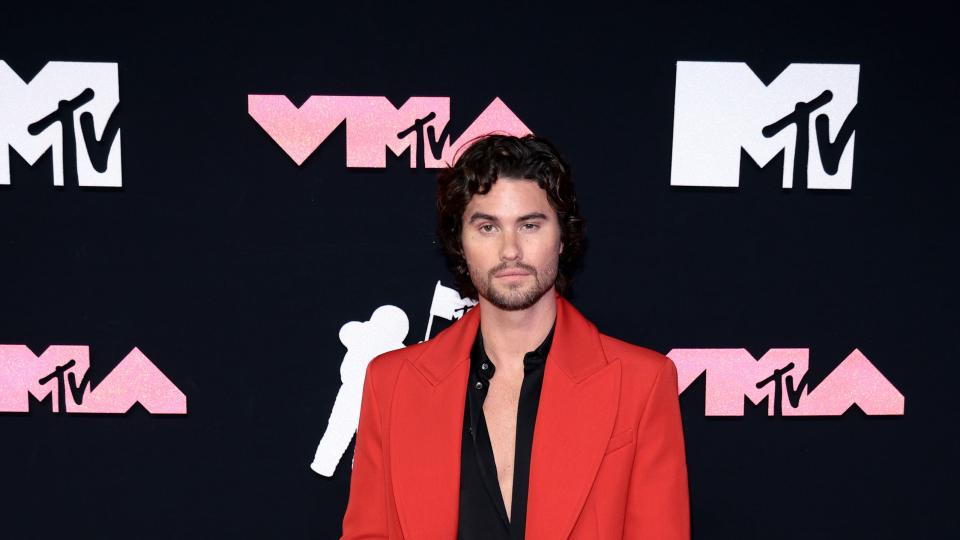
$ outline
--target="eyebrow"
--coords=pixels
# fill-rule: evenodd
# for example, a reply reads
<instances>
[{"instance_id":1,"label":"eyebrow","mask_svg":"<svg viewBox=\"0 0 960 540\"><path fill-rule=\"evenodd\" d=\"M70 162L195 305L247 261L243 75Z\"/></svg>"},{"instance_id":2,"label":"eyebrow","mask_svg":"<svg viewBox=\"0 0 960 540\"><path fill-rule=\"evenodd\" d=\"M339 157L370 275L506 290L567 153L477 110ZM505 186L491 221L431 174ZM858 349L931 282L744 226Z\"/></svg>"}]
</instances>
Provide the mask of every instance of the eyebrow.
<instances>
[{"instance_id":1,"label":"eyebrow","mask_svg":"<svg viewBox=\"0 0 960 540\"><path fill-rule=\"evenodd\" d=\"M492 215L478 212L474 212L469 219L468 223L472 223L479 220L484 220L496 222L500 222L498 218ZM547 216L540 212L533 212L519 217L517 221L542 220L546 220Z\"/></svg>"},{"instance_id":2,"label":"eyebrow","mask_svg":"<svg viewBox=\"0 0 960 540\"><path fill-rule=\"evenodd\" d=\"M499 221L495 216L488 214L476 212L470 216L469 223L481 220L495 221Z\"/></svg>"}]
</instances>

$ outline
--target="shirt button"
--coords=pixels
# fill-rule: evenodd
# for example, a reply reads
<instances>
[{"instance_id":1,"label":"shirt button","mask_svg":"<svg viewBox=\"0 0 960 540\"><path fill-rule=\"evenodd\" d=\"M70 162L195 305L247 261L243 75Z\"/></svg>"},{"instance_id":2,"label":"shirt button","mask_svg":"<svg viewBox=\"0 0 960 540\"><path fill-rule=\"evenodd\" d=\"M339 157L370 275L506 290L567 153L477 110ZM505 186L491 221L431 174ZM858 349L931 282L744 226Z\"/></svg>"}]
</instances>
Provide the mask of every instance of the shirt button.
<instances>
[{"instance_id":1,"label":"shirt button","mask_svg":"<svg viewBox=\"0 0 960 540\"><path fill-rule=\"evenodd\" d=\"M483 370L487 370L489 366L488 363L484 362L483 364L482 362L481 369Z\"/></svg>"},{"instance_id":2,"label":"shirt button","mask_svg":"<svg viewBox=\"0 0 960 540\"><path fill-rule=\"evenodd\" d=\"M475 387L477 390L482 389L483 385L482 382L476 382Z\"/></svg>"}]
</instances>

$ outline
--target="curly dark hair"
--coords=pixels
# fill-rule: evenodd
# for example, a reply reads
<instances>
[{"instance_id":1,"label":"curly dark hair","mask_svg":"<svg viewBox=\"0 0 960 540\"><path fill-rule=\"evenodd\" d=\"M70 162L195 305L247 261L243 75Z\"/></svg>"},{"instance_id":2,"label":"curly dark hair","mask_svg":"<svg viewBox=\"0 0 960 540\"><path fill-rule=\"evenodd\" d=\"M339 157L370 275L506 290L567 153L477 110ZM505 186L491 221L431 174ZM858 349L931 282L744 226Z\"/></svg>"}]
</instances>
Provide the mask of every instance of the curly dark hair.
<instances>
[{"instance_id":1,"label":"curly dark hair","mask_svg":"<svg viewBox=\"0 0 960 540\"><path fill-rule=\"evenodd\" d=\"M463 213L474 194L486 194L500 177L535 181L545 191L550 205L557 213L564 248L559 257L557 278L555 284L557 291L563 293L569 289L573 273L580 264L585 245L585 219L580 215L570 168L553 145L544 138L531 135L520 137L492 134L479 138L467 147L452 166L444 169L439 173L436 205L438 214L437 235L461 294L466 297L476 298L477 291L471 280L462 248Z\"/></svg>"}]
</instances>

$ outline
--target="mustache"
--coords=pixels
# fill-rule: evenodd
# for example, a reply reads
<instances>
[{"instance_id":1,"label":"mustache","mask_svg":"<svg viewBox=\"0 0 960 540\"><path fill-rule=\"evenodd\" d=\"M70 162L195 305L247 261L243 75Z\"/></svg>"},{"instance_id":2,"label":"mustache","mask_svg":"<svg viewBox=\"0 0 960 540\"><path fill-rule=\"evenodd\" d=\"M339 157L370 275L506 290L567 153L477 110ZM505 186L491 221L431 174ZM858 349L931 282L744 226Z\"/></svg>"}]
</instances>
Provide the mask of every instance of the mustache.
<instances>
[{"instance_id":1,"label":"mustache","mask_svg":"<svg viewBox=\"0 0 960 540\"><path fill-rule=\"evenodd\" d=\"M489 274L491 277L500 272L505 270L512 269L520 269L530 273L537 277L537 271L535 267L521 263L517 263L509 264L505 262L496 266L489 271Z\"/></svg>"}]
</instances>

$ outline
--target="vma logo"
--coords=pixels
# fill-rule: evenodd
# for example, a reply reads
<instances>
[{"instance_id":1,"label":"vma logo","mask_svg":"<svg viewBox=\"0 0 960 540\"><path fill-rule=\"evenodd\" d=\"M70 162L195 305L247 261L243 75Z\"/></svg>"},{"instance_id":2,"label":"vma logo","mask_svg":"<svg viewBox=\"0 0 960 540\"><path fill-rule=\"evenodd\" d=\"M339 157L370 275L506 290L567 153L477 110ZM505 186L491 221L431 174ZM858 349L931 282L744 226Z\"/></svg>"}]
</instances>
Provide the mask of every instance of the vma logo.
<instances>
[{"instance_id":1,"label":"vma logo","mask_svg":"<svg viewBox=\"0 0 960 540\"><path fill-rule=\"evenodd\" d=\"M87 373L90 364L88 346L49 346L38 358L26 345L0 345L0 412L29 413L29 395L40 401L52 395L52 411L59 413L126 413L137 402L152 414L187 414L186 397L138 348L134 348L104 379L94 386Z\"/></svg>"},{"instance_id":2,"label":"vma logo","mask_svg":"<svg viewBox=\"0 0 960 540\"><path fill-rule=\"evenodd\" d=\"M745 398L758 406L766 400L769 416L839 416L855 405L868 415L904 415L904 397L859 350L854 350L828 377L812 389L807 377L809 349L772 349L758 361L744 349L673 349L667 355L677 367L679 393L683 392L702 375L706 374L705 414L709 416L744 416ZM332 477L358 428L364 379L368 365L379 354L404 348L410 325L407 313L399 307L387 304L377 307L366 321L349 321L340 328L339 339L346 351L340 366L341 383L326 428L316 450L311 469L324 476ZM477 303L437 281L434 288L424 341L430 339L434 319L458 320Z\"/></svg>"},{"instance_id":3,"label":"vma logo","mask_svg":"<svg viewBox=\"0 0 960 540\"><path fill-rule=\"evenodd\" d=\"M867 415L904 415L904 397L859 350L855 349L822 381L812 388L807 376L809 348L771 349L757 361L744 349L675 349L666 354L677 366L679 392L683 392L700 376L705 374L705 414L709 416L744 416L745 398L758 406L766 399L768 416L839 416L855 405Z\"/></svg>"},{"instance_id":4,"label":"vma logo","mask_svg":"<svg viewBox=\"0 0 960 540\"><path fill-rule=\"evenodd\" d=\"M122 186L118 108L119 102L118 67L116 63L50 62L28 83L18 76L5 61L0 60L0 184L10 184L9 146L30 164L34 164L43 154L52 148L53 166L53 183L57 186L118 187Z\"/></svg>"},{"instance_id":5,"label":"vma logo","mask_svg":"<svg viewBox=\"0 0 960 540\"><path fill-rule=\"evenodd\" d=\"M377 355L405 347L404 341L409 333L409 320L405 311L393 305L383 305L375 309L367 321L351 321L344 324L339 331L339 338L346 351L340 367L341 386L338 392L324 433L317 447L311 469L324 476L331 477L358 428L363 386L367 366ZM434 318L438 317L451 321L460 319L477 302L468 298L462 298L456 290L444 286L437 280L433 294L424 341L430 339Z\"/></svg>"},{"instance_id":6,"label":"vma logo","mask_svg":"<svg viewBox=\"0 0 960 540\"><path fill-rule=\"evenodd\" d=\"M458 150L477 137L493 132L499 132L517 136L531 134L530 129L497 97L455 141L447 128L450 117L450 97L411 97L398 109L384 96L312 96L298 108L287 97L280 95L248 95L248 113L293 160L300 166L328 137L341 123L346 123L346 167L386 168L386 148L397 157L410 150L410 168L439 168L453 162Z\"/></svg>"},{"instance_id":7,"label":"vma logo","mask_svg":"<svg viewBox=\"0 0 960 540\"><path fill-rule=\"evenodd\" d=\"M764 84L746 64L722 62L677 62L671 186L735 187L739 185L741 148L762 168L783 151L783 188L791 188L796 184L811 189L851 189L854 146L855 114L858 95L859 65L821 64L791 64L768 85Z\"/></svg>"}]
</instances>

